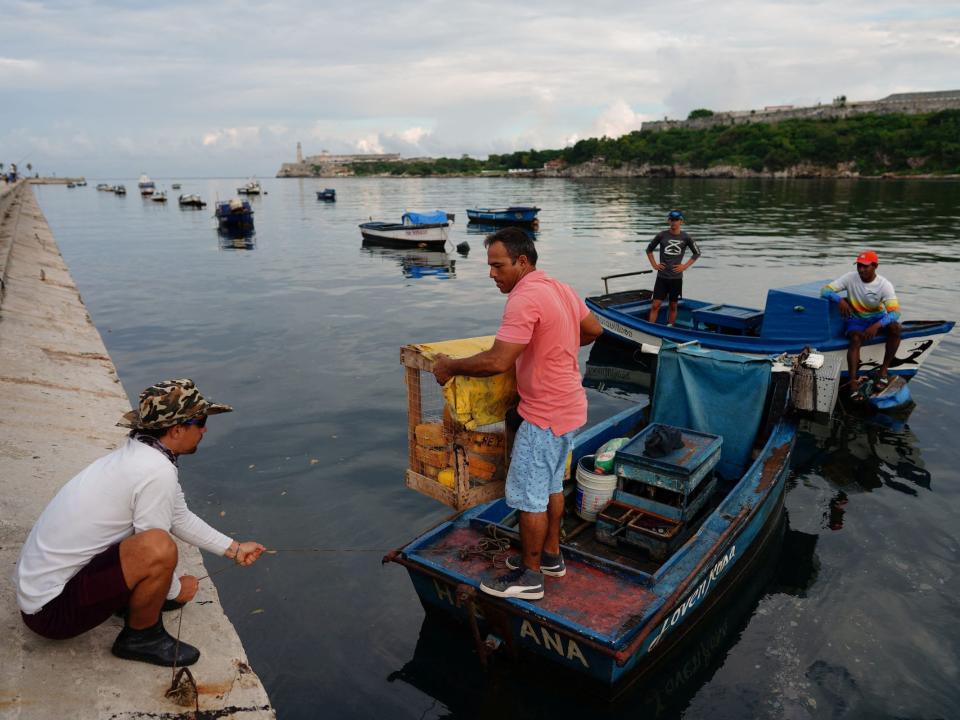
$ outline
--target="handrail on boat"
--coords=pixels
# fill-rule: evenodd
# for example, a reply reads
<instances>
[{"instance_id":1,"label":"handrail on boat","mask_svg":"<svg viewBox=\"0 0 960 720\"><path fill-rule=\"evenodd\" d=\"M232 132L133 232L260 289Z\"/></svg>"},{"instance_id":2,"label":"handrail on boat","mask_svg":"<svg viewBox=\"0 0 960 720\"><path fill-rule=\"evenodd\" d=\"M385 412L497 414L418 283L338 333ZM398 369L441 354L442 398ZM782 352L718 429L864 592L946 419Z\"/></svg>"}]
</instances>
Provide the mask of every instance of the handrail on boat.
<instances>
[{"instance_id":1,"label":"handrail on boat","mask_svg":"<svg viewBox=\"0 0 960 720\"><path fill-rule=\"evenodd\" d=\"M604 283L604 294L609 294L608 283L609 279L652 273L652 270L643 270L639 271L635 271L626 273L619 273L601 277Z\"/></svg>"}]
</instances>

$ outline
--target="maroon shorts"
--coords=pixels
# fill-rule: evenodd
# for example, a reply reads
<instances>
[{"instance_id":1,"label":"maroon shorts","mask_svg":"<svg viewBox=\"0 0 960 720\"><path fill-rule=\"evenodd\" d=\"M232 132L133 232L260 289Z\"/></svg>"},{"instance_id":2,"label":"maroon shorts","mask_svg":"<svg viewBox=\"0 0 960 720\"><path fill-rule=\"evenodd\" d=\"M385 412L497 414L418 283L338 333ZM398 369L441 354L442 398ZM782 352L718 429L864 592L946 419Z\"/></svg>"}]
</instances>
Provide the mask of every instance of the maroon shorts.
<instances>
[{"instance_id":1,"label":"maroon shorts","mask_svg":"<svg viewBox=\"0 0 960 720\"><path fill-rule=\"evenodd\" d=\"M101 624L115 612L128 605L131 592L127 587L122 571L119 551L120 545L116 544L96 556L69 581L58 596L49 602L37 613L31 615L21 613L25 623L33 632L50 639L65 639L77 636Z\"/></svg>"}]
</instances>

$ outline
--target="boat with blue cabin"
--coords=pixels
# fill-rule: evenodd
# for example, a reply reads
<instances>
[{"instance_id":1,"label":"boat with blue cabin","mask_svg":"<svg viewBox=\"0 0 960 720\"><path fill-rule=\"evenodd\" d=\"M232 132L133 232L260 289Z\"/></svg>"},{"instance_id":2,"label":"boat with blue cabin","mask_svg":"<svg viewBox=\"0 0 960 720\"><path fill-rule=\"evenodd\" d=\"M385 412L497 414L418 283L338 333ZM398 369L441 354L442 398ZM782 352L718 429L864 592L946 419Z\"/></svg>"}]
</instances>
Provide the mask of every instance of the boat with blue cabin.
<instances>
[{"instance_id":1,"label":"boat with blue cabin","mask_svg":"<svg viewBox=\"0 0 960 720\"><path fill-rule=\"evenodd\" d=\"M254 223L253 218L254 212L249 201L235 198L228 201L216 201L215 214L220 228L232 231L240 231L252 229Z\"/></svg>"},{"instance_id":2,"label":"boat with blue cabin","mask_svg":"<svg viewBox=\"0 0 960 720\"><path fill-rule=\"evenodd\" d=\"M138 186L141 196L149 196L153 194L155 190L155 183L146 174L142 174L138 181Z\"/></svg>"},{"instance_id":3,"label":"boat with blue cabin","mask_svg":"<svg viewBox=\"0 0 960 720\"><path fill-rule=\"evenodd\" d=\"M466 212L470 223L481 223L497 225L513 225L530 226L538 223L538 214L541 208L534 206L511 206L503 208L468 208Z\"/></svg>"},{"instance_id":4,"label":"boat with blue cabin","mask_svg":"<svg viewBox=\"0 0 960 720\"><path fill-rule=\"evenodd\" d=\"M711 609L732 595L750 575L763 550L777 537L797 425L789 409L792 370L770 359L711 350L693 343L679 346L667 344L660 349L651 403L636 404L576 435L571 461L578 480L564 485L567 509L561 546L567 570L564 577L545 577L545 596L539 601L495 597L479 591L480 580L492 567L489 553L475 551L494 540L519 541L519 515L501 498L485 502L441 523L383 559L405 566L425 611L458 621L484 661L493 648L505 647L516 655L542 657L615 694L652 668L708 617ZM582 472L588 476L598 449L613 438L628 438L614 456L612 500L593 508L595 523L590 520ZM650 439L668 432L680 438L681 444L656 457ZM518 549L505 548L493 562Z\"/></svg>"},{"instance_id":5,"label":"boat with blue cabin","mask_svg":"<svg viewBox=\"0 0 960 720\"><path fill-rule=\"evenodd\" d=\"M586 298L587 307L594 312L606 333L638 347L644 344L657 346L666 341L677 343L696 341L704 347L762 356L800 353L806 348L812 348L824 356L826 365L840 368L839 375L846 375L846 354L850 343L843 332L844 322L837 305L820 296L820 291L830 280L822 280L768 290L764 309L684 298L679 299L677 319L673 327L666 326L667 302L662 303L657 323L648 322L653 293L645 289L611 293ZM936 320L901 320L901 344L888 372L910 380L954 325L954 321ZM885 347L884 336L877 336L862 345L860 374L864 376L881 365ZM607 276L604 281L614 278L651 272L642 271Z\"/></svg>"},{"instance_id":6,"label":"boat with blue cabin","mask_svg":"<svg viewBox=\"0 0 960 720\"><path fill-rule=\"evenodd\" d=\"M440 209L432 212L404 212L400 223L394 223L378 221L370 221L359 225L364 242L393 247L413 247L443 249L447 241L450 224L448 214Z\"/></svg>"},{"instance_id":7,"label":"boat with blue cabin","mask_svg":"<svg viewBox=\"0 0 960 720\"><path fill-rule=\"evenodd\" d=\"M316 191L317 200L330 201L336 201L336 190L331 188L326 188L320 191Z\"/></svg>"}]
</instances>

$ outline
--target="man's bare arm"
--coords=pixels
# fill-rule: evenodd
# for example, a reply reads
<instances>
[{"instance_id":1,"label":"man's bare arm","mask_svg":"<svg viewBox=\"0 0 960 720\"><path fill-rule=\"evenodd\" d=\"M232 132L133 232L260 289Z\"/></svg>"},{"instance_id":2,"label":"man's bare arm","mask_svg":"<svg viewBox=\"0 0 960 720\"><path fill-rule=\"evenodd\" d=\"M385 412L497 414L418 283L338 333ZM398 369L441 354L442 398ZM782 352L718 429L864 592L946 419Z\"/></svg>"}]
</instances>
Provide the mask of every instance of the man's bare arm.
<instances>
[{"instance_id":1,"label":"man's bare arm","mask_svg":"<svg viewBox=\"0 0 960 720\"><path fill-rule=\"evenodd\" d=\"M527 344L509 343L496 339L492 347L488 350L466 358L455 359L442 354L437 357L434 362L434 373L438 383L444 385L451 377L459 375L474 377L487 377L505 372L515 365L516 360L525 348Z\"/></svg>"}]
</instances>

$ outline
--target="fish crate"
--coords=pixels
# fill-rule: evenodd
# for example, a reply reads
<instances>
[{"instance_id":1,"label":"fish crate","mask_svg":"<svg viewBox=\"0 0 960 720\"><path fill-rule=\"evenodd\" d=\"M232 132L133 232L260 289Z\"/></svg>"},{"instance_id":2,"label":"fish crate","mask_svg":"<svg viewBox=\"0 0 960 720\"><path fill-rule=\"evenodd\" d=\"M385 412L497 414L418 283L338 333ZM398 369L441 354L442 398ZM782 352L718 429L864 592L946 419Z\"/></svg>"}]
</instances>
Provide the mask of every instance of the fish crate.
<instances>
[{"instance_id":1,"label":"fish crate","mask_svg":"<svg viewBox=\"0 0 960 720\"><path fill-rule=\"evenodd\" d=\"M719 461L722 443L720 436L677 427L681 434L683 446L661 457L656 458L645 456L645 440L660 424L652 423L615 454L615 472L622 479L635 481L690 496Z\"/></svg>"},{"instance_id":2,"label":"fish crate","mask_svg":"<svg viewBox=\"0 0 960 720\"><path fill-rule=\"evenodd\" d=\"M502 421L469 428L457 419L444 398L443 390L433 376L432 352L441 351L455 357L454 352L446 352L446 343L435 343L428 345L406 345L401 348L401 363L404 368L407 393L408 447L409 462L405 475L406 486L460 511L503 496L508 462L505 427ZM452 342L475 342L478 351L492 346L493 336Z\"/></svg>"}]
</instances>

